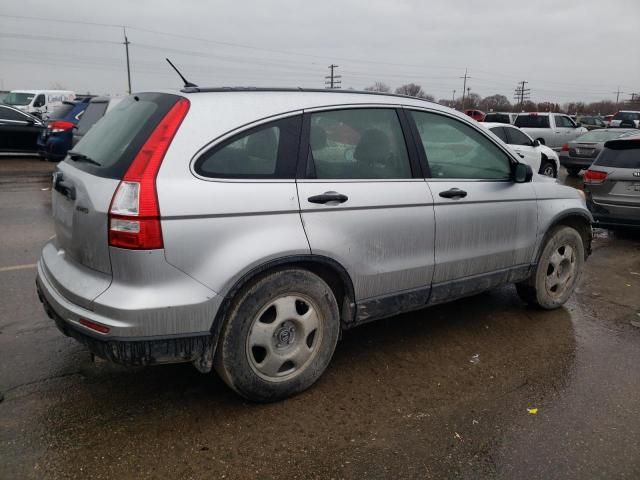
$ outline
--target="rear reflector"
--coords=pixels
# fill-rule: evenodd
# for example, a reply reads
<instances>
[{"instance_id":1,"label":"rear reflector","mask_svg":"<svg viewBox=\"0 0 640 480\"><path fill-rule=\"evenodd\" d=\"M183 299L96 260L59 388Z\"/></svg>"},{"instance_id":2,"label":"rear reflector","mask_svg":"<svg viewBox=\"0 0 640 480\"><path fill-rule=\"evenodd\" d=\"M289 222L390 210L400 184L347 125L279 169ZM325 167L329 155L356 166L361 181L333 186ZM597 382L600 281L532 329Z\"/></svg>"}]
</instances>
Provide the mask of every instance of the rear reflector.
<instances>
[{"instance_id":1,"label":"rear reflector","mask_svg":"<svg viewBox=\"0 0 640 480\"><path fill-rule=\"evenodd\" d=\"M188 112L190 104L186 98L181 98L171 109L159 123L140 150L125 174L112 199L109 214L109 246L130 249L163 249L163 243L160 219L160 213L156 187L156 178L163 159L180 125Z\"/></svg>"},{"instance_id":2,"label":"rear reflector","mask_svg":"<svg viewBox=\"0 0 640 480\"><path fill-rule=\"evenodd\" d=\"M81 318L80 320L79 318L79 323L84 326L91 329L104 334L109 333L110 329L110 328L104 325L85 319Z\"/></svg>"},{"instance_id":3,"label":"rear reflector","mask_svg":"<svg viewBox=\"0 0 640 480\"><path fill-rule=\"evenodd\" d=\"M585 171L583 178L584 183L597 184L603 183L606 179L608 174L605 172L594 170L589 169Z\"/></svg>"},{"instance_id":4,"label":"rear reflector","mask_svg":"<svg viewBox=\"0 0 640 480\"><path fill-rule=\"evenodd\" d=\"M569 145L567 144L563 144L561 148L561 151L569 151Z\"/></svg>"}]
</instances>

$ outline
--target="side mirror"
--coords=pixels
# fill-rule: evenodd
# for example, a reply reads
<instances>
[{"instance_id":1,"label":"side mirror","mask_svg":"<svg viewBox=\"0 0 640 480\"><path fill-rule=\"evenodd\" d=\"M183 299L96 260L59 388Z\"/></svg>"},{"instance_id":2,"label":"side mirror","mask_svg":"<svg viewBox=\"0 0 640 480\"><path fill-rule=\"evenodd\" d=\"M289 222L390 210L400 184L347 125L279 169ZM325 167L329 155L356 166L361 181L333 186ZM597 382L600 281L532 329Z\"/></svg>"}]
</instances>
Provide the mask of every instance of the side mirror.
<instances>
[{"instance_id":1,"label":"side mirror","mask_svg":"<svg viewBox=\"0 0 640 480\"><path fill-rule=\"evenodd\" d=\"M541 146L540 145L540 143L538 139L535 139L533 142L532 146L535 147Z\"/></svg>"},{"instance_id":2,"label":"side mirror","mask_svg":"<svg viewBox=\"0 0 640 480\"><path fill-rule=\"evenodd\" d=\"M518 163L514 165L513 174L513 178L516 183L526 183L531 181L533 176L533 171L530 165L522 163Z\"/></svg>"}]
</instances>

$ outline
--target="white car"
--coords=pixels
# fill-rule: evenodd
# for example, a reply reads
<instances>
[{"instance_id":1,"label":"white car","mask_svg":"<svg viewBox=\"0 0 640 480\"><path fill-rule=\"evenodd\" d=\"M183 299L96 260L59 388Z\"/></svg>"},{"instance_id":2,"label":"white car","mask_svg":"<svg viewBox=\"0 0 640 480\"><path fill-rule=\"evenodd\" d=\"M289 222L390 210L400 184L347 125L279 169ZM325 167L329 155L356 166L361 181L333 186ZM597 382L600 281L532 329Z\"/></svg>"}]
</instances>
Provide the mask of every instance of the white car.
<instances>
[{"instance_id":1,"label":"white car","mask_svg":"<svg viewBox=\"0 0 640 480\"><path fill-rule=\"evenodd\" d=\"M519 128L509 124L485 122L479 123L487 128L505 143L526 163L532 167L533 171L549 177L556 178L558 173L560 164L558 155L555 151L545 145L540 144L539 140L534 140Z\"/></svg>"},{"instance_id":2,"label":"white car","mask_svg":"<svg viewBox=\"0 0 640 480\"><path fill-rule=\"evenodd\" d=\"M20 110L45 119L59 106L65 101L72 101L76 98L74 91L52 90L15 90L8 93L3 100L3 103L10 105Z\"/></svg>"}]
</instances>

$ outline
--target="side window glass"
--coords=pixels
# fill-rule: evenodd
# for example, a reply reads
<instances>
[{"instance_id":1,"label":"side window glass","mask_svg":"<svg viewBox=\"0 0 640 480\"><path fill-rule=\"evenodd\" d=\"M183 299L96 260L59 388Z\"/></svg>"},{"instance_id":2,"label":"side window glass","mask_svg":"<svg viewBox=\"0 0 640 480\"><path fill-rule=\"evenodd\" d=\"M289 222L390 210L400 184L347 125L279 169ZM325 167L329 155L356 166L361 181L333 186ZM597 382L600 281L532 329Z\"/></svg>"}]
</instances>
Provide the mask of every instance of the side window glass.
<instances>
[{"instance_id":1,"label":"side window glass","mask_svg":"<svg viewBox=\"0 0 640 480\"><path fill-rule=\"evenodd\" d=\"M396 111L392 109L347 109L312 113L310 119L310 144L309 161L312 168L307 175L320 179L404 179L412 177L407 150L403 134Z\"/></svg>"},{"instance_id":2,"label":"side window glass","mask_svg":"<svg viewBox=\"0 0 640 480\"><path fill-rule=\"evenodd\" d=\"M566 117L562 116L556 116L555 118L556 122L556 126L562 128L569 128L573 127L573 124L571 120Z\"/></svg>"},{"instance_id":3,"label":"side window glass","mask_svg":"<svg viewBox=\"0 0 640 480\"><path fill-rule=\"evenodd\" d=\"M0 119L10 120L25 121L29 118L20 113L15 111L8 108L0 107Z\"/></svg>"},{"instance_id":4,"label":"side window glass","mask_svg":"<svg viewBox=\"0 0 640 480\"><path fill-rule=\"evenodd\" d=\"M514 145L528 146L532 145L531 139L519 130L515 128L509 128L508 131L511 138L510 143Z\"/></svg>"},{"instance_id":5,"label":"side window glass","mask_svg":"<svg viewBox=\"0 0 640 480\"><path fill-rule=\"evenodd\" d=\"M433 178L483 179L500 180L508 180L511 176L511 164L509 158L500 148L479 132L459 120L433 113L412 111L411 113L415 121Z\"/></svg>"},{"instance_id":6,"label":"side window glass","mask_svg":"<svg viewBox=\"0 0 640 480\"><path fill-rule=\"evenodd\" d=\"M506 134L505 129L501 127L496 127L491 129L492 132L505 143L509 144L509 141Z\"/></svg>"},{"instance_id":7,"label":"side window glass","mask_svg":"<svg viewBox=\"0 0 640 480\"><path fill-rule=\"evenodd\" d=\"M197 173L206 177L225 178L289 179L294 177L299 135L301 123L301 116L296 116L265 124L238 135L213 148L198 159L194 167Z\"/></svg>"},{"instance_id":8,"label":"side window glass","mask_svg":"<svg viewBox=\"0 0 640 480\"><path fill-rule=\"evenodd\" d=\"M45 102L45 98L43 94L41 94L37 96L34 102L34 107L40 107L44 106Z\"/></svg>"}]
</instances>

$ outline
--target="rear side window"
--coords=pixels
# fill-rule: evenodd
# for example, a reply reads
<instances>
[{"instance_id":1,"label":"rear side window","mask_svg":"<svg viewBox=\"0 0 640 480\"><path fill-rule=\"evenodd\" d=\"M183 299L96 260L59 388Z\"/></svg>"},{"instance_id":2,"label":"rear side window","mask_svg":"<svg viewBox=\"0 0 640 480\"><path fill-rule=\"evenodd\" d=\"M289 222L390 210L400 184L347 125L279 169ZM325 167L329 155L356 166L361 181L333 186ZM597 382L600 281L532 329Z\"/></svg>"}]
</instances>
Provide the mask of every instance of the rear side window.
<instances>
[{"instance_id":1,"label":"rear side window","mask_svg":"<svg viewBox=\"0 0 640 480\"><path fill-rule=\"evenodd\" d=\"M143 93L127 97L100 119L86 134L72 150L77 153L86 156L98 165L85 161L66 159L75 167L101 177L121 179L135 156L156 126L180 97L175 95L154 93ZM81 119L81 123L86 119L89 112L90 104ZM107 103L102 103L104 109Z\"/></svg>"},{"instance_id":2,"label":"rear side window","mask_svg":"<svg viewBox=\"0 0 640 480\"><path fill-rule=\"evenodd\" d=\"M0 107L0 120L26 121L30 118L26 116L21 113L11 109L3 107Z\"/></svg>"},{"instance_id":3,"label":"rear side window","mask_svg":"<svg viewBox=\"0 0 640 480\"><path fill-rule=\"evenodd\" d=\"M507 128L506 131L508 132L510 139L509 143L513 145L527 146L531 146L532 142L530 138L518 129L514 128Z\"/></svg>"},{"instance_id":4,"label":"rear side window","mask_svg":"<svg viewBox=\"0 0 640 480\"><path fill-rule=\"evenodd\" d=\"M489 129L505 143L509 143L505 130L503 127L496 127Z\"/></svg>"},{"instance_id":5,"label":"rear side window","mask_svg":"<svg viewBox=\"0 0 640 480\"><path fill-rule=\"evenodd\" d=\"M624 142L623 146L621 141L620 144L614 148L605 148L594 163L594 165L622 168L636 169L640 169L640 140L638 141L632 141Z\"/></svg>"},{"instance_id":6,"label":"rear side window","mask_svg":"<svg viewBox=\"0 0 640 480\"><path fill-rule=\"evenodd\" d=\"M519 127L524 128L550 128L549 117L547 116L532 115L524 114L517 117L514 124Z\"/></svg>"},{"instance_id":7,"label":"rear side window","mask_svg":"<svg viewBox=\"0 0 640 480\"><path fill-rule=\"evenodd\" d=\"M77 133L81 135L85 135L97 121L103 117L106 111L109 102L93 102L88 105L82 117L81 121L79 121Z\"/></svg>"},{"instance_id":8,"label":"rear side window","mask_svg":"<svg viewBox=\"0 0 640 480\"><path fill-rule=\"evenodd\" d=\"M310 119L308 177L322 179L403 179L412 178L412 174L407 149L399 119L394 109L375 109L371 108L326 111L311 114Z\"/></svg>"},{"instance_id":9,"label":"rear side window","mask_svg":"<svg viewBox=\"0 0 640 480\"><path fill-rule=\"evenodd\" d=\"M295 116L268 123L252 129L235 136L202 155L196 162L194 166L195 172L205 177L218 178L290 179L294 178L301 124L301 116Z\"/></svg>"}]
</instances>

